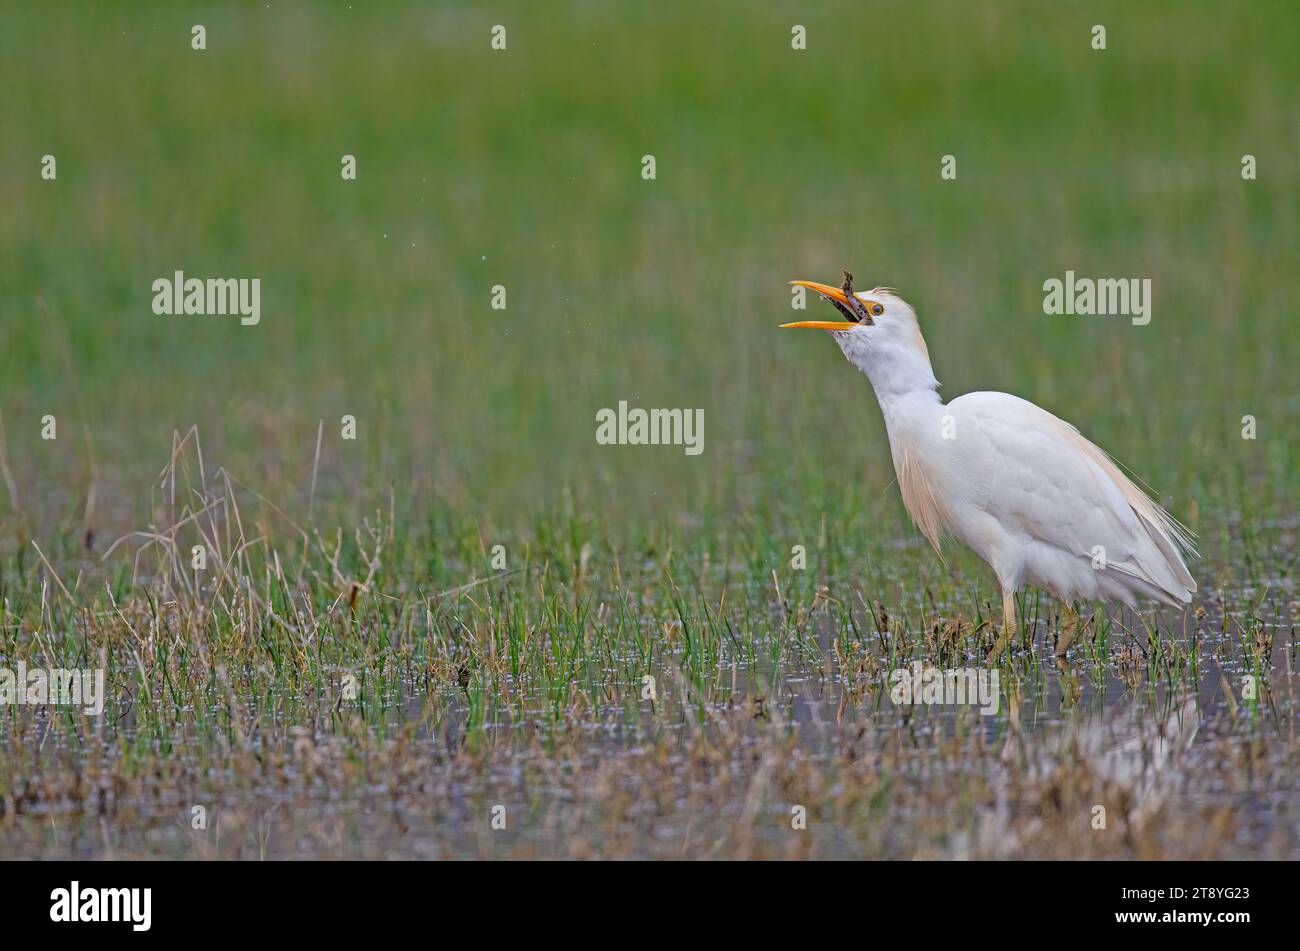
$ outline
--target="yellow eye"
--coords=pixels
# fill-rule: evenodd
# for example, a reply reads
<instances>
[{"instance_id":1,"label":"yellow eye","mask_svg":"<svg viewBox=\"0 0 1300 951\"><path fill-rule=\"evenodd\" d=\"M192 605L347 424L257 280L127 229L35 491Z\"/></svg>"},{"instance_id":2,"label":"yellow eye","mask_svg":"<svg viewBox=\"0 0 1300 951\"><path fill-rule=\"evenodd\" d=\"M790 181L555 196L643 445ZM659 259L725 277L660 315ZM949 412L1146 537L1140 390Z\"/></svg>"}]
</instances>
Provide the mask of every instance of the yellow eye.
<instances>
[{"instance_id":1,"label":"yellow eye","mask_svg":"<svg viewBox=\"0 0 1300 951\"><path fill-rule=\"evenodd\" d=\"M884 309L882 305L878 303L873 303L868 310L874 316L878 316L882 314Z\"/></svg>"}]
</instances>

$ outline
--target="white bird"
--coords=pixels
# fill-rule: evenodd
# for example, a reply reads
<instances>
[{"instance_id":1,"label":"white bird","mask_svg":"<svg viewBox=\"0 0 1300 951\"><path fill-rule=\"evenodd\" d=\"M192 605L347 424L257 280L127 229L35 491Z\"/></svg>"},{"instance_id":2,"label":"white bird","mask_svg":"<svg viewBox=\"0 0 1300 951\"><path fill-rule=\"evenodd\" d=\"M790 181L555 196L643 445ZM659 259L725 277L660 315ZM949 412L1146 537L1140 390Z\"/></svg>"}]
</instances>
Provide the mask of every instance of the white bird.
<instances>
[{"instance_id":1,"label":"white bird","mask_svg":"<svg viewBox=\"0 0 1300 951\"><path fill-rule=\"evenodd\" d=\"M1046 590L1064 602L1064 620L1055 653L1063 656L1079 626L1074 601L1121 601L1133 608L1139 596L1171 606L1187 605L1198 588L1182 557L1193 552L1193 535L1123 474L1113 460L1071 425L1025 399L1001 392L974 392L943 403L914 310L892 290L881 286L863 294L852 291L852 276L846 272L843 289L804 280L790 283L812 289L835 305L847 321L798 321L782 327L829 330L847 359L870 379L883 415L900 493L912 520L938 552L945 534L964 542L993 569L1003 597L1003 625L988 661L997 661L1017 632L1015 595L1026 583Z\"/></svg>"}]
</instances>

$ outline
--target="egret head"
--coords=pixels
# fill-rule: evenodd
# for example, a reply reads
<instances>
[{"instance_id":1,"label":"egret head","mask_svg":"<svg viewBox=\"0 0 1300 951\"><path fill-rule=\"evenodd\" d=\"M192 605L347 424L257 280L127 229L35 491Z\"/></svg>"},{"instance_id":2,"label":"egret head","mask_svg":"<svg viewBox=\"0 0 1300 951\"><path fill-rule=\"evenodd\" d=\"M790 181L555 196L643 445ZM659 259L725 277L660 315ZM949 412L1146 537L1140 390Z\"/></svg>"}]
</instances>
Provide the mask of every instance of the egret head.
<instances>
[{"instance_id":1,"label":"egret head","mask_svg":"<svg viewBox=\"0 0 1300 951\"><path fill-rule=\"evenodd\" d=\"M792 329L817 329L829 331L848 360L869 377L878 391L923 387L931 390L938 386L931 369L928 351L914 311L893 289L879 286L869 291L855 292L852 288L852 275L846 272L843 288L809 281L792 281L792 285L809 288L834 305L844 319L836 321L800 321L780 325Z\"/></svg>"}]
</instances>

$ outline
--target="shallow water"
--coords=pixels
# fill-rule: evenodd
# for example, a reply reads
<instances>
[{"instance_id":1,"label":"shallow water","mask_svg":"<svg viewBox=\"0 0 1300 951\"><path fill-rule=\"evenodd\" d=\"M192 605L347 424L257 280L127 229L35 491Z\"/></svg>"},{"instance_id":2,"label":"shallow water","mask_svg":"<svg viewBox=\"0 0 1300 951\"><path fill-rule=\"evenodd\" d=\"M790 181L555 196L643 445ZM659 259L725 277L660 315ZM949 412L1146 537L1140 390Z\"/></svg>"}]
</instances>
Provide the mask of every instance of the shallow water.
<instances>
[{"instance_id":1,"label":"shallow water","mask_svg":"<svg viewBox=\"0 0 1300 951\"><path fill-rule=\"evenodd\" d=\"M909 633L906 658L889 660L902 641L899 629L836 648L836 619L823 615L810 633L817 650L788 651L779 664L738 662L724 655L706 672L696 671L683 647L656 653L654 702L642 699L643 682L623 678L625 657L601 673L595 705L577 682L557 703L532 682L430 687L428 675L411 669L366 692L364 706L346 714L281 686L236 713L227 738L195 727L193 702L182 703L164 741L142 736L135 701L120 701L100 728L100 756L89 756L64 726L27 711L4 722L6 742L46 765L19 789L53 785L27 802L10 802L0 837L21 855L409 856L950 856L1297 856L1297 816L1293 633L1286 617L1262 617L1257 629L1275 638L1256 701L1242 696L1243 665L1260 662L1208 612L1165 621L1197 633L1199 674L1151 658L1186 651L1188 643L1165 635L1158 647L1113 629L1106 653L1091 657L1087 635L1064 665L1053 658L1045 624L999 669L997 711L986 716L971 704L898 705L886 685L890 670L937 660L919 633ZM983 670L983 646L970 639L943 653L941 666ZM88 817L84 790L68 790L68 774L82 785L100 767L114 779L92 797L97 815ZM158 757L153 777L122 779L124 759L139 758L139 747ZM207 809L208 829L188 828L195 804ZM128 690L137 671L120 670L115 685ZM1107 810L1107 829L1092 829L1097 807ZM492 828L493 807L503 807L505 828Z\"/></svg>"}]
</instances>

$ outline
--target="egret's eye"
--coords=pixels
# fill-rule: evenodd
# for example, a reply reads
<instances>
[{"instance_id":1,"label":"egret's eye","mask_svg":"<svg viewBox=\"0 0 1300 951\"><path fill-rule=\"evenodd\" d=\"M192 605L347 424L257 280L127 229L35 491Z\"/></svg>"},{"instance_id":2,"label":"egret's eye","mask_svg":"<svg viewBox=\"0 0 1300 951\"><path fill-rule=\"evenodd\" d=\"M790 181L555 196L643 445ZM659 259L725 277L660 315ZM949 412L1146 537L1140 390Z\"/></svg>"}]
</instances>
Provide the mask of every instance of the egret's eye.
<instances>
[{"instance_id":1,"label":"egret's eye","mask_svg":"<svg viewBox=\"0 0 1300 951\"><path fill-rule=\"evenodd\" d=\"M878 303L873 303L869 309L870 314L874 316L878 316L882 314L884 309L882 305Z\"/></svg>"}]
</instances>

